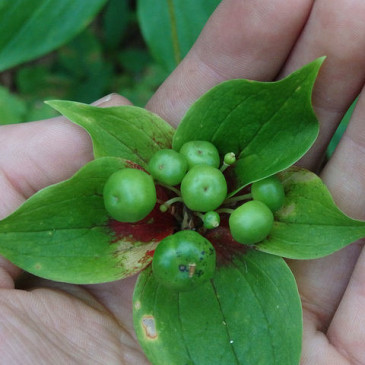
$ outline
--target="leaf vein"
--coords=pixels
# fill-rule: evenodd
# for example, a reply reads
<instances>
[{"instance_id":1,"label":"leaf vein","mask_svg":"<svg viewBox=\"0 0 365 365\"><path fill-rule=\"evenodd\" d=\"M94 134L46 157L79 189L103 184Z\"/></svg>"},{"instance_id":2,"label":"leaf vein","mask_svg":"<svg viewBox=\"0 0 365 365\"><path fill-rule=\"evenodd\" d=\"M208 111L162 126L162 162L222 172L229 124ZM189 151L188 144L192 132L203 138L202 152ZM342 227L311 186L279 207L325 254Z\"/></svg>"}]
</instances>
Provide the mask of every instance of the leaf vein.
<instances>
[{"instance_id":1,"label":"leaf vein","mask_svg":"<svg viewBox=\"0 0 365 365\"><path fill-rule=\"evenodd\" d=\"M257 295L252 286L249 280L245 280L257 302L261 309L261 311L265 320L267 324L267 328L269 329L270 327L270 322L267 316L263 306ZM273 342L273 336L271 332L271 330L268 331L271 339L270 343L272 350L274 358L273 364L274 362L274 365L277 361L276 360L276 353L274 349ZM239 266L232 260L232 265L235 266L242 276L244 276Z\"/></svg>"},{"instance_id":2,"label":"leaf vein","mask_svg":"<svg viewBox=\"0 0 365 365\"><path fill-rule=\"evenodd\" d=\"M220 311L222 315L223 320L226 324L225 328L227 335L228 339L230 339L232 338L230 333L229 328L228 322L225 317L222 305L219 299L219 296L215 285L213 280L211 280L212 287L214 291L215 295ZM239 360L233 344L231 341L229 341L231 349L236 361L237 365L240 365L240 361Z\"/></svg>"}]
</instances>

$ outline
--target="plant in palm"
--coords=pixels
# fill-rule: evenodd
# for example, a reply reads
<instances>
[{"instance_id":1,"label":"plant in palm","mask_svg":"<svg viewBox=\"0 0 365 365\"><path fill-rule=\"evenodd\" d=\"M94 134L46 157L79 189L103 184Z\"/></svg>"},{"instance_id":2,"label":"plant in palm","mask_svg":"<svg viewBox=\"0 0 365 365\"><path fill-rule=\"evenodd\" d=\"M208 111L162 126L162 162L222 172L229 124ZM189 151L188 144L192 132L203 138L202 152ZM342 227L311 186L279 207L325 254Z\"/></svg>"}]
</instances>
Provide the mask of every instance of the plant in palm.
<instances>
[{"instance_id":1,"label":"plant in palm","mask_svg":"<svg viewBox=\"0 0 365 365\"><path fill-rule=\"evenodd\" d=\"M48 103L72 121L86 129L92 138L95 160L86 165L70 179L41 190L29 199L14 213L0 222L0 253L17 265L36 275L54 280L76 283L97 283L122 279L141 271L133 298L134 324L138 338L149 360L155 364L299 364L301 348L302 322L301 304L294 278L283 258L312 259L331 254L365 235L365 222L350 219L336 207L327 189L318 176L304 169L293 166L311 147L318 135L318 123L311 106L311 91L323 59L318 59L280 81L267 83L244 80L225 81L206 93L191 106L176 131L158 116L144 109L131 106L100 108L68 101L53 101ZM140 205L133 220L126 219L123 210L129 204L122 204L122 216L110 214L104 203L109 178L131 170L139 171L151 189ZM200 163L188 170L186 166L171 174L175 179L160 177L160 163L151 163L159 151L174 150L164 155L176 157L185 144L196 141L208 141L218 152L220 167ZM187 178L191 172L199 180L203 175L205 184L213 176L220 176L218 187L224 185L223 192L209 195L207 185L196 186ZM138 187L142 180L130 177L130 183ZM257 233L256 228L263 216L264 223ZM248 231L243 232L247 221Z\"/></svg>"}]
</instances>

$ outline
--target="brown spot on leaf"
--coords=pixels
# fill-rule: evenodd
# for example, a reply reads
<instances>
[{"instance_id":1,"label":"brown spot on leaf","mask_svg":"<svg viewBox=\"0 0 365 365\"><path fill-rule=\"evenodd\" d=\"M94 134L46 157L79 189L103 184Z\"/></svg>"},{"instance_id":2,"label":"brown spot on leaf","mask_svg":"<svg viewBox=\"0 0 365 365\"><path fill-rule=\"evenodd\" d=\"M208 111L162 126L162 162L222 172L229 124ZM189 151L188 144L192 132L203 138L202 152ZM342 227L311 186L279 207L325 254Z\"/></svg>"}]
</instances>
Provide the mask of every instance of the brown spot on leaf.
<instances>
[{"instance_id":1,"label":"brown spot on leaf","mask_svg":"<svg viewBox=\"0 0 365 365\"><path fill-rule=\"evenodd\" d=\"M157 338L158 337L157 333L156 328L155 318L151 315L146 315L142 317L142 324L146 337L153 340Z\"/></svg>"},{"instance_id":2,"label":"brown spot on leaf","mask_svg":"<svg viewBox=\"0 0 365 365\"><path fill-rule=\"evenodd\" d=\"M279 219L283 219L288 218L291 216L295 215L295 212L296 208L295 203L292 203L284 206L276 213Z\"/></svg>"},{"instance_id":3,"label":"brown spot on leaf","mask_svg":"<svg viewBox=\"0 0 365 365\"><path fill-rule=\"evenodd\" d=\"M127 160L126 163L126 167L131 168L132 168L144 171L146 172L146 170L142 167L136 163L130 160Z\"/></svg>"}]
</instances>

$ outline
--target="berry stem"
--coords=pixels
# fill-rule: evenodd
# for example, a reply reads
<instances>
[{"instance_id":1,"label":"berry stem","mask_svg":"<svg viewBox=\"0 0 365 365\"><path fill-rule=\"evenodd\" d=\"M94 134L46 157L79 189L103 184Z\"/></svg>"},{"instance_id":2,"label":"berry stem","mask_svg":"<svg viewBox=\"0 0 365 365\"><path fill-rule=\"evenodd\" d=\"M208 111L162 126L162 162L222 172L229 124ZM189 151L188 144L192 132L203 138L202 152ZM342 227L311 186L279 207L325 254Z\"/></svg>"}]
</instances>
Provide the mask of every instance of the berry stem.
<instances>
[{"instance_id":1,"label":"berry stem","mask_svg":"<svg viewBox=\"0 0 365 365\"><path fill-rule=\"evenodd\" d=\"M176 195L181 196L181 194L179 190L178 189L166 184L164 184L160 182L157 183L157 184L167 189L168 189L176 194Z\"/></svg>"},{"instance_id":2,"label":"berry stem","mask_svg":"<svg viewBox=\"0 0 365 365\"><path fill-rule=\"evenodd\" d=\"M192 216L189 212L185 206L183 208L183 218L181 222L181 230L186 230L186 229L190 230L194 228L194 221Z\"/></svg>"},{"instance_id":3,"label":"berry stem","mask_svg":"<svg viewBox=\"0 0 365 365\"><path fill-rule=\"evenodd\" d=\"M194 211L196 212L193 213L203 221L204 219L204 214L203 214L199 212Z\"/></svg>"},{"instance_id":4,"label":"berry stem","mask_svg":"<svg viewBox=\"0 0 365 365\"><path fill-rule=\"evenodd\" d=\"M165 205L169 206L175 203L176 202L183 202L183 199L180 197L175 197L173 198L172 198L164 202L164 206Z\"/></svg>"},{"instance_id":5,"label":"berry stem","mask_svg":"<svg viewBox=\"0 0 365 365\"><path fill-rule=\"evenodd\" d=\"M248 194L245 194L237 196L231 198L227 198L223 203L225 205L230 205L237 202L244 200L247 200L252 199L252 194L250 193L246 193Z\"/></svg>"},{"instance_id":6,"label":"berry stem","mask_svg":"<svg viewBox=\"0 0 365 365\"><path fill-rule=\"evenodd\" d=\"M168 200L164 202L160 205L160 211L162 212L166 212L170 206L176 202L183 202L182 198L179 196L180 197L175 197Z\"/></svg>"},{"instance_id":7,"label":"berry stem","mask_svg":"<svg viewBox=\"0 0 365 365\"><path fill-rule=\"evenodd\" d=\"M224 162L223 163L221 167L220 166L220 170L222 173L231 165L229 165Z\"/></svg>"},{"instance_id":8,"label":"berry stem","mask_svg":"<svg viewBox=\"0 0 365 365\"><path fill-rule=\"evenodd\" d=\"M221 208L215 211L218 213L225 213L229 214L233 213L234 209L226 208Z\"/></svg>"}]
</instances>

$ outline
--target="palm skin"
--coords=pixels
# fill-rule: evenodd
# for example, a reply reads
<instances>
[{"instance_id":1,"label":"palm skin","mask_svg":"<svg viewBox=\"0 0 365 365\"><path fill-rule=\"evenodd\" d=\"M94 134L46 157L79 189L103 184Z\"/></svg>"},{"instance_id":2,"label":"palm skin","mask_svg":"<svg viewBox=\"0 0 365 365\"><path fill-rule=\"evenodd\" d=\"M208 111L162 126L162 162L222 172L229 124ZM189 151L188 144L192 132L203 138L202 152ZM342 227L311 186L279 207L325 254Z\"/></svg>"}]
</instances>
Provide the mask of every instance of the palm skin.
<instances>
[{"instance_id":1,"label":"palm skin","mask_svg":"<svg viewBox=\"0 0 365 365\"><path fill-rule=\"evenodd\" d=\"M265 81L281 78L319 56L327 56L314 89L313 104L321 125L320 137L309 153L300 161L301 165L318 172L326 146L342 116L356 96L361 95L349 126L333 157L321 171L321 176L331 191L337 204L348 214L355 218L365 219L365 197L362 193L365 187L365 128L360 124L365 117L365 76L365 4L363 0L263 0L259 2L231 0L223 0L189 54L155 94L146 107L176 126L191 103L204 92L221 81L233 78L246 78ZM0 363L9 364L148 364L135 338L131 318L131 299L135 277L113 283L88 286L78 286L55 283L28 276L4 259L0 257ZM301 364L329 365L365 364L365 257L361 242L357 242L337 253L319 260L289 262L298 283L304 310L304 334ZM62 118L52 120L0 127L0 218L7 216L25 199L41 188L69 177L80 167L92 158L91 143L86 133ZM100 101L99 106L123 105L129 102L118 95L112 95L109 100Z\"/></svg>"}]
</instances>

